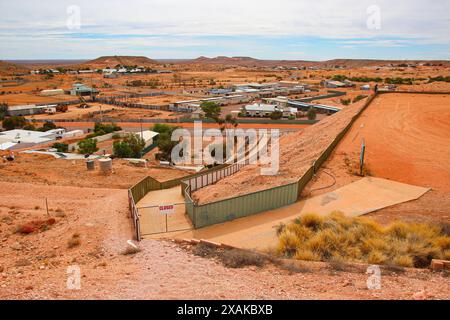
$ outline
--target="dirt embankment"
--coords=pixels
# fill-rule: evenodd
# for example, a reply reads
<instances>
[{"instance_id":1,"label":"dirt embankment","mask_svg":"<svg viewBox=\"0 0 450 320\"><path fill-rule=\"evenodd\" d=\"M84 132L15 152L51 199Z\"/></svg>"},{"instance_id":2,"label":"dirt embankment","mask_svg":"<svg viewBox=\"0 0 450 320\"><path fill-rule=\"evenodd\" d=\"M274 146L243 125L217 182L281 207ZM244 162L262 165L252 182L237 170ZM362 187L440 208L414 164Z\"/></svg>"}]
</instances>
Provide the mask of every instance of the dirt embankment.
<instances>
[{"instance_id":1,"label":"dirt embankment","mask_svg":"<svg viewBox=\"0 0 450 320\"><path fill-rule=\"evenodd\" d=\"M300 132L286 135L280 138L280 166L278 174L274 176L265 176L261 175L261 166L257 165L251 165L247 166L237 173L222 180L215 184L199 190L193 193L194 199L201 203L208 203L279 186L295 182L310 168L313 163L331 143L338 133L342 131L352 118L363 106L367 100L367 98L345 108L341 111Z\"/></svg>"},{"instance_id":2,"label":"dirt embankment","mask_svg":"<svg viewBox=\"0 0 450 320\"><path fill-rule=\"evenodd\" d=\"M304 191L303 196L314 195L329 192L361 178L357 176L361 142L362 138L366 143L366 156L365 163L367 173L374 176L419 186L428 187L433 189L418 200L389 207L369 215L382 223L398 220L448 223L450 219L450 147L450 110L448 106L450 102L450 95L404 94L392 94L378 96L371 105L354 124L348 133L337 147L318 174L308 185Z\"/></svg>"}]
</instances>

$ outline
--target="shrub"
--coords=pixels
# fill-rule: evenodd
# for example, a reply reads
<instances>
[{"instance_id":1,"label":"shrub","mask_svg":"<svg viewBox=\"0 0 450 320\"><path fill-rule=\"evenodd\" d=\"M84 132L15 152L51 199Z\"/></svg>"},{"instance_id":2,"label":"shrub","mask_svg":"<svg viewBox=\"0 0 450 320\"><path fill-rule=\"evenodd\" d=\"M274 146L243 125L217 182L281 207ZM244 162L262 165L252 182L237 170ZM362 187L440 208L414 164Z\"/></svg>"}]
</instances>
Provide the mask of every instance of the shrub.
<instances>
[{"instance_id":1,"label":"shrub","mask_svg":"<svg viewBox=\"0 0 450 320\"><path fill-rule=\"evenodd\" d=\"M88 138L78 142L78 150L80 154L92 154L99 150L97 146L97 141L94 139Z\"/></svg>"},{"instance_id":2,"label":"shrub","mask_svg":"<svg viewBox=\"0 0 450 320\"><path fill-rule=\"evenodd\" d=\"M275 111L271 113L269 117L273 120L278 120L282 118L283 114L281 111Z\"/></svg>"},{"instance_id":3,"label":"shrub","mask_svg":"<svg viewBox=\"0 0 450 320\"><path fill-rule=\"evenodd\" d=\"M368 96L364 95L360 95L356 96L353 100L352 103L355 103L360 101L366 98Z\"/></svg>"},{"instance_id":4,"label":"shrub","mask_svg":"<svg viewBox=\"0 0 450 320\"><path fill-rule=\"evenodd\" d=\"M341 99L340 101L342 102L340 103L344 105L347 106L351 103L351 99Z\"/></svg>"},{"instance_id":5,"label":"shrub","mask_svg":"<svg viewBox=\"0 0 450 320\"><path fill-rule=\"evenodd\" d=\"M70 237L67 244L68 248L73 248L81 245L81 243L80 234L76 233L74 233L71 238Z\"/></svg>"},{"instance_id":6,"label":"shrub","mask_svg":"<svg viewBox=\"0 0 450 320\"><path fill-rule=\"evenodd\" d=\"M120 158L132 158L133 154L133 152L129 144L123 141L117 141L113 143L113 153L115 157Z\"/></svg>"},{"instance_id":7,"label":"shrub","mask_svg":"<svg viewBox=\"0 0 450 320\"><path fill-rule=\"evenodd\" d=\"M29 124L28 120L21 116L13 116L4 119L2 125L4 129L9 130L19 129Z\"/></svg>"},{"instance_id":8,"label":"shrub","mask_svg":"<svg viewBox=\"0 0 450 320\"><path fill-rule=\"evenodd\" d=\"M385 264L390 266L411 267L423 268L429 266L432 259L439 259L448 258L450 250L450 237L445 234L443 226L414 223L396 222L384 227L373 221L366 218L354 218L346 217L341 213L336 212L324 217L313 214L307 214L303 215L279 230L278 236L279 241L277 250L279 254L301 260L324 261L350 261L374 264Z\"/></svg>"},{"instance_id":9,"label":"shrub","mask_svg":"<svg viewBox=\"0 0 450 320\"><path fill-rule=\"evenodd\" d=\"M55 143L52 145L52 149L53 148L57 149L58 152L62 152L63 153L68 152L69 147L68 144L62 143Z\"/></svg>"},{"instance_id":10,"label":"shrub","mask_svg":"<svg viewBox=\"0 0 450 320\"><path fill-rule=\"evenodd\" d=\"M234 250L229 250L224 252L221 256L221 260L224 266L232 268L241 268L247 266L254 266L261 267L265 264L265 260L260 254L246 251L242 250L232 249Z\"/></svg>"},{"instance_id":11,"label":"shrub","mask_svg":"<svg viewBox=\"0 0 450 320\"><path fill-rule=\"evenodd\" d=\"M308 120L315 120L317 116L317 114L316 110L312 107L310 107L307 113Z\"/></svg>"}]
</instances>

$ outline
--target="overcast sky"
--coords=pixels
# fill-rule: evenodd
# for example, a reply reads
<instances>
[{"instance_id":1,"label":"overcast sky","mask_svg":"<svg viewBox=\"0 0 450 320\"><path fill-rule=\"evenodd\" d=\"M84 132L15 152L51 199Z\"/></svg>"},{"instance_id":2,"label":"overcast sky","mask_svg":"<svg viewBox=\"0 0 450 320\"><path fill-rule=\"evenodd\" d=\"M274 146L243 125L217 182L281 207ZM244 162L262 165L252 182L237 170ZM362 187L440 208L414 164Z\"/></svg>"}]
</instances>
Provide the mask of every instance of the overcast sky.
<instances>
[{"instance_id":1,"label":"overcast sky","mask_svg":"<svg viewBox=\"0 0 450 320\"><path fill-rule=\"evenodd\" d=\"M415 59L450 59L450 0L378 0L205 0L39 0L0 0L0 59L76 59L93 58L104 55L143 55L152 58L195 58L202 55L211 57L220 55L235 56L248 56L265 59L294 59L323 60L337 58Z\"/></svg>"}]
</instances>

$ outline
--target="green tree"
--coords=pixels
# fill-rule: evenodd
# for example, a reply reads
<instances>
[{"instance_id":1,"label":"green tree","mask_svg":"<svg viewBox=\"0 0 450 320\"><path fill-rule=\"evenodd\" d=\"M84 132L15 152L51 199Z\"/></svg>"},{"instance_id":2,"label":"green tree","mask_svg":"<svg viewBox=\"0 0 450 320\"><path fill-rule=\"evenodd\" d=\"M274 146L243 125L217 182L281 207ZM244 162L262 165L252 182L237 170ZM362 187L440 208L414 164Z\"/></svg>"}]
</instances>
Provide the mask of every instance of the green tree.
<instances>
[{"instance_id":1,"label":"green tree","mask_svg":"<svg viewBox=\"0 0 450 320\"><path fill-rule=\"evenodd\" d=\"M53 122L49 121L45 121L44 125L40 128L37 130L44 132L46 132L50 130L56 129L57 127Z\"/></svg>"},{"instance_id":2,"label":"green tree","mask_svg":"<svg viewBox=\"0 0 450 320\"><path fill-rule=\"evenodd\" d=\"M317 114L316 110L314 109L316 108L310 107L307 113L308 120L316 120Z\"/></svg>"},{"instance_id":3,"label":"green tree","mask_svg":"<svg viewBox=\"0 0 450 320\"><path fill-rule=\"evenodd\" d=\"M63 153L68 152L68 148L69 148L68 144L62 143L55 143L52 145L52 149L53 148L57 149L58 152L62 152Z\"/></svg>"},{"instance_id":4,"label":"green tree","mask_svg":"<svg viewBox=\"0 0 450 320\"><path fill-rule=\"evenodd\" d=\"M22 128L30 123L23 117L21 116L11 116L13 117L5 118L3 121L3 127L7 130L12 130Z\"/></svg>"},{"instance_id":5,"label":"green tree","mask_svg":"<svg viewBox=\"0 0 450 320\"><path fill-rule=\"evenodd\" d=\"M270 114L270 118L273 120L278 120L282 118L283 114L281 111L275 111Z\"/></svg>"},{"instance_id":6,"label":"green tree","mask_svg":"<svg viewBox=\"0 0 450 320\"><path fill-rule=\"evenodd\" d=\"M1 122L4 118L6 114L8 107L9 106L5 103L1 103L0 106L0 120Z\"/></svg>"},{"instance_id":7,"label":"green tree","mask_svg":"<svg viewBox=\"0 0 450 320\"><path fill-rule=\"evenodd\" d=\"M78 150L80 154L92 154L99 150L97 146L97 141L94 139L88 138L90 139L85 139L78 142Z\"/></svg>"},{"instance_id":8,"label":"green tree","mask_svg":"<svg viewBox=\"0 0 450 320\"><path fill-rule=\"evenodd\" d=\"M214 120L217 122L219 118L221 113L221 109L219 105L218 105L214 102L206 101L208 102L203 102L200 106L206 117Z\"/></svg>"},{"instance_id":9,"label":"green tree","mask_svg":"<svg viewBox=\"0 0 450 320\"><path fill-rule=\"evenodd\" d=\"M151 129L151 130L160 134L167 133L172 133L173 131L173 126L172 126L165 124L155 124Z\"/></svg>"},{"instance_id":10,"label":"green tree","mask_svg":"<svg viewBox=\"0 0 450 320\"><path fill-rule=\"evenodd\" d=\"M130 147L132 151L132 156L136 158L140 158L141 156L142 150L143 150L145 146L145 142L140 136L136 134L131 133L129 134L128 134L124 137L123 142L127 143Z\"/></svg>"},{"instance_id":11,"label":"green tree","mask_svg":"<svg viewBox=\"0 0 450 320\"><path fill-rule=\"evenodd\" d=\"M171 157L172 149L180 142L171 140L172 134L175 130L180 127L175 127L163 124L159 125L155 125L153 128L153 131L160 133L156 139L156 142L159 150L159 154L157 156L158 159L167 161L171 161Z\"/></svg>"},{"instance_id":12,"label":"green tree","mask_svg":"<svg viewBox=\"0 0 450 320\"><path fill-rule=\"evenodd\" d=\"M133 151L129 144L127 142L121 141L117 141L113 143L113 153L115 157L120 158L132 158L133 156Z\"/></svg>"}]
</instances>

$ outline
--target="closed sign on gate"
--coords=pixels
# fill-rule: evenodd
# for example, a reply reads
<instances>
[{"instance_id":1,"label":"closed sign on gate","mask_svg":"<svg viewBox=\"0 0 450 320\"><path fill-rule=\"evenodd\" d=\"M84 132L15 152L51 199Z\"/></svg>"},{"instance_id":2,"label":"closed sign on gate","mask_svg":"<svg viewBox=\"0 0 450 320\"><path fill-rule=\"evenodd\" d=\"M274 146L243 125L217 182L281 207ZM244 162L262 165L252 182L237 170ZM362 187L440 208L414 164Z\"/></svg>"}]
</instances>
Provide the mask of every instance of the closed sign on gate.
<instances>
[{"instance_id":1,"label":"closed sign on gate","mask_svg":"<svg viewBox=\"0 0 450 320\"><path fill-rule=\"evenodd\" d=\"M174 205L163 205L159 206L159 208L160 214L165 215L169 215L174 213Z\"/></svg>"}]
</instances>

